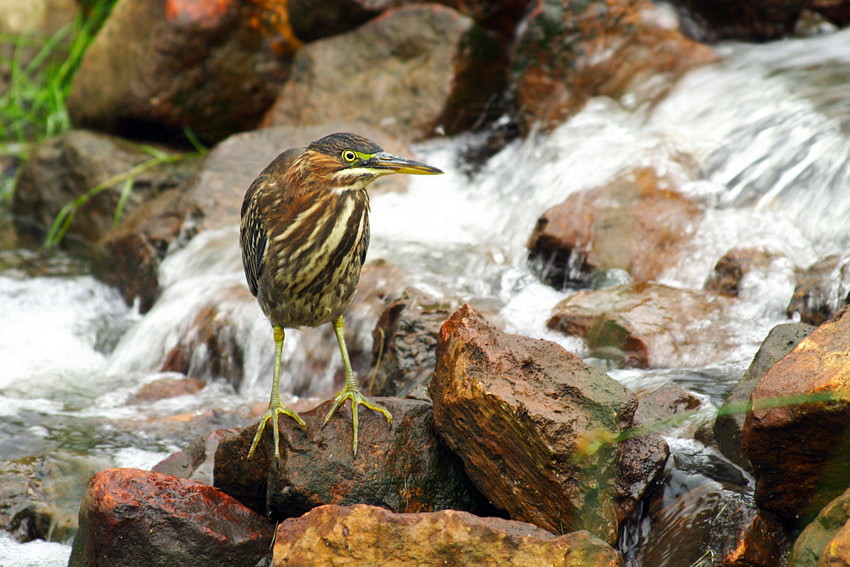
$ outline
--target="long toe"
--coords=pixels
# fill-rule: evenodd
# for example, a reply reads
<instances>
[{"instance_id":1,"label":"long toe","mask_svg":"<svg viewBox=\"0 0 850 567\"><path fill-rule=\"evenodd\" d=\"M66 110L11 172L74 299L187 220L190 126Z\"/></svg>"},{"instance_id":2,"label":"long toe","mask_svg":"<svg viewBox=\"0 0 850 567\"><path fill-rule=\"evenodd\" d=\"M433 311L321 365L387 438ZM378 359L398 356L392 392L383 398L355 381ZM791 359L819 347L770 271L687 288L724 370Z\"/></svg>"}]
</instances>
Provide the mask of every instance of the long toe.
<instances>
[{"instance_id":1,"label":"long toe","mask_svg":"<svg viewBox=\"0 0 850 567\"><path fill-rule=\"evenodd\" d=\"M252 458L263 435L264 430L267 423L272 423L274 442L274 455L276 459L280 459L280 444L278 422L279 415L285 415L295 420L299 425L302 430L306 430L306 424L297 412L288 409L281 405L270 407L260 419L258 425L256 432L247 456L248 459Z\"/></svg>"},{"instance_id":2,"label":"long toe","mask_svg":"<svg viewBox=\"0 0 850 567\"><path fill-rule=\"evenodd\" d=\"M362 405L385 416L389 424L392 420L392 414L384 407L372 402L357 389L353 389L345 388L335 397L334 402L324 421L326 425L339 407L347 400L351 400L352 441L353 453L356 457L358 446L358 429L359 415L358 406Z\"/></svg>"}]
</instances>

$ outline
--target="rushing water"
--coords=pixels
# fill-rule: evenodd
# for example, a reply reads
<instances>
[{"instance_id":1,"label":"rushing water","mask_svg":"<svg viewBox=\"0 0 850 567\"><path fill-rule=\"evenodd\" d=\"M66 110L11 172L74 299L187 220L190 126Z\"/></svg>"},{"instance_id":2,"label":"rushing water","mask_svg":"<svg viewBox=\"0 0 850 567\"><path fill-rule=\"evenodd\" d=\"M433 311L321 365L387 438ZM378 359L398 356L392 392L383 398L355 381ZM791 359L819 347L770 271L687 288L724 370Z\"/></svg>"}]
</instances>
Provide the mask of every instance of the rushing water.
<instances>
[{"instance_id":1,"label":"rushing water","mask_svg":"<svg viewBox=\"0 0 850 567\"><path fill-rule=\"evenodd\" d=\"M384 259L409 271L417 285L440 295L456 295L496 310L509 331L554 340L582 355L588 355L582 342L547 330L544 323L553 305L570 294L541 284L528 269L524 245L538 215L573 192L607 182L624 169L649 165L684 182L680 190L706 203L706 214L696 230L692 252L660 278L664 284L700 289L717 260L732 247L759 246L782 254L768 271L751 273L744 282L741 299L730 314L734 324L733 343L721 363L696 367L685 358L677 368L610 371L612 376L634 390L676 382L716 406L740 377L770 327L786 320L785 310L794 287L794 270L831 253L842 253L850 242L847 220L850 209L850 114L847 110L850 93L850 30L822 36L756 45L726 45L720 48L724 61L689 73L666 99L654 107L633 107L605 99L593 99L582 112L553 132L512 143L471 176L458 156L473 139L463 136L418 146L418 157L447 171L441 178L413 178L408 192L375 196L372 201L373 242L368 257ZM74 274L32 277L17 271L0 272L0 449L5 460L44 454L66 464L82 456L99 465L150 467L185 441L114 428L115 421L163 417L210 407L234 408L265 399L271 373L271 336L257 305L227 291L244 284L235 227L199 234L186 248L173 252L162 265L163 296L144 317L122 303L117 293L86 275ZM163 376L156 370L202 306L215 304L232 325L244 350L244 380L237 391L223 379L195 394L149 404L132 401L139 384ZM299 348L314 330L287 334L282 388L295 396L315 394L329 387L336 369L311 377ZM64 565L70 547L47 543L19 545L0 534L0 565ZM691 462L717 459L706 449L677 441L672 448ZM696 177L682 164L681 155L691 156L700 168Z\"/></svg>"}]
</instances>

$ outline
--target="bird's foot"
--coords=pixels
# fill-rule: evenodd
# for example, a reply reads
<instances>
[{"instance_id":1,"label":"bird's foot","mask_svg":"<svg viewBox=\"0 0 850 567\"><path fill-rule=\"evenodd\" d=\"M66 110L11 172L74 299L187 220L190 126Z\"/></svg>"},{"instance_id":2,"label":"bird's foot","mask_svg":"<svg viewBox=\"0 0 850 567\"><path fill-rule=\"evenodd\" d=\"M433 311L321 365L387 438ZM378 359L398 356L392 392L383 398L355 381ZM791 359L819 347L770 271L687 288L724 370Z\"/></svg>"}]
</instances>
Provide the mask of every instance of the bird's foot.
<instances>
[{"instance_id":1,"label":"bird's foot","mask_svg":"<svg viewBox=\"0 0 850 567\"><path fill-rule=\"evenodd\" d=\"M356 388L345 387L335 398L334 402L323 423L323 426L327 424L333 415L337 410L347 399L351 399L351 404L353 435L353 453L356 457L358 444L358 406L362 405L385 416L389 424L392 420L392 416L387 409L370 401Z\"/></svg>"},{"instance_id":2,"label":"bird's foot","mask_svg":"<svg viewBox=\"0 0 850 567\"><path fill-rule=\"evenodd\" d=\"M279 415L285 415L290 417L298 423L302 430L305 430L306 425L302 418L294 411L288 409L279 402L276 404L271 404L266 412L260 419L258 423L258 427L247 457L249 460L253 455L262 437L266 424L271 421L274 439L274 455L276 459L280 459L280 450L278 420Z\"/></svg>"}]
</instances>

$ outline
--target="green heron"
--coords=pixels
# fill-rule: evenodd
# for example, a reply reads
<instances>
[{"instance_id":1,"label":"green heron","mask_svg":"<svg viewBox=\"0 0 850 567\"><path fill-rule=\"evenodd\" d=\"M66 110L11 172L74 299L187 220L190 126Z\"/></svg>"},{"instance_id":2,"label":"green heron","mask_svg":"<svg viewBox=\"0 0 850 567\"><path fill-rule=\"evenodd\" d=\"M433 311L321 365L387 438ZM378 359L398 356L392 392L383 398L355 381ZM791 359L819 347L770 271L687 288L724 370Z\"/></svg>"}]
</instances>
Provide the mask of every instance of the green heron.
<instances>
[{"instance_id":1,"label":"green heron","mask_svg":"<svg viewBox=\"0 0 850 567\"><path fill-rule=\"evenodd\" d=\"M343 315L350 304L359 280L369 241L369 198L365 188L376 178L393 173L418 174L441 174L441 170L416 161L386 153L375 143L361 136L337 132L312 143L308 147L286 150L268 165L247 190L242 206L240 234L243 263L249 288L273 327L275 347L273 378L269 409L260 419L248 456L253 455L270 420L274 434L274 455L280 457L278 419L281 414L291 417L304 429L306 425L299 415L281 404L279 385L284 328L315 327L331 321L337 338L345 373L345 382L324 421L325 425L345 400L351 400L354 455L357 451L358 431L358 406L362 405L385 416L390 423L392 417L387 409L371 402L360 392L350 362L344 336Z\"/></svg>"}]
</instances>

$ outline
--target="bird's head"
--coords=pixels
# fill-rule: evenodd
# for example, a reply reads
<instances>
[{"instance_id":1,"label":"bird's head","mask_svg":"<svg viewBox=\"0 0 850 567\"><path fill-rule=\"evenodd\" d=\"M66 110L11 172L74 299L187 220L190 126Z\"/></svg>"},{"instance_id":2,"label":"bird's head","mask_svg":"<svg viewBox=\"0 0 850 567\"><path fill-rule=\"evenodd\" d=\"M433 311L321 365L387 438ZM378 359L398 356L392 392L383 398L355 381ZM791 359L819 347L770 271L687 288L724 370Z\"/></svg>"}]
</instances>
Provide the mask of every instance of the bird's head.
<instances>
[{"instance_id":1,"label":"bird's head","mask_svg":"<svg viewBox=\"0 0 850 567\"><path fill-rule=\"evenodd\" d=\"M423 163L385 152L374 142L364 137L349 133L336 133L324 137L310 144L304 153L306 160L305 165L309 175L332 190L343 192L364 190L375 178L394 173L413 174L442 174L441 170Z\"/></svg>"}]
</instances>

